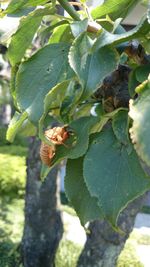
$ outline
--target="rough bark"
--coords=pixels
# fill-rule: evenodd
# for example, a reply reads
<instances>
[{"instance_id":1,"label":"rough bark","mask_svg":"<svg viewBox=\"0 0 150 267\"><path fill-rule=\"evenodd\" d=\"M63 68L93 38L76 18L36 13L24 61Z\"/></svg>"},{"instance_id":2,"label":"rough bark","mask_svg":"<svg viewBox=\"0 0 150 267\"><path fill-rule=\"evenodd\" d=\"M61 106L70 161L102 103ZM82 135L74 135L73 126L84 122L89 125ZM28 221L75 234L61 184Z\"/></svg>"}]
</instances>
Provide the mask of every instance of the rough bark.
<instances>
[{"instance_id":1,"label":"rough bark","mask_svg":"<svg viewBox=\"0 0 150 267\"><path fill-rule=\"evenodd\" d=\"M143 202L143 198L139 198L129 205L129 207L125 209L122 213L119 218L119 226L124 232L124 234L120 234L114 231L108 223L104 220L98 220L90 223L88 230L87 239L85 246L79 258L77 266L80 267L113 267L117 266L117 260L124 246L127 239L133 228L136 215L141 207Z\"/></svg>"},{"instance_id":2,"label":"rough bark","mask_svg":"<svg viewBox=\"0 0 150 267\"><path fill-rule=\"evenodd\" d=\"M23 236L22 243L23 261L24 267L53 267L56 265L54 263L55 255L59 242L62 236L63 230L60 212L59 213L58 206L57 183L57 168L55 168L50 172L45 181L41 184L40 176L41 162L39 156L39 142L33 138L30 143L29 154L27 161L27 180L26 185L25 208L25 223Z\"/></svg>"}]
</instances>

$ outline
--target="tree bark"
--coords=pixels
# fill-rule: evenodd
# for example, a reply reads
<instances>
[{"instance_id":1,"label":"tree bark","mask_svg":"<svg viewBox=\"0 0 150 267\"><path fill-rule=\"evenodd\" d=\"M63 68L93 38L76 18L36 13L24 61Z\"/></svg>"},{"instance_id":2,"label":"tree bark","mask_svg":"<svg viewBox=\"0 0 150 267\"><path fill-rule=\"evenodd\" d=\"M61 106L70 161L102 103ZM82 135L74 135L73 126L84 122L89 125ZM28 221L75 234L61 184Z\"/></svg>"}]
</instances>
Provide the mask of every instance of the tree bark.
<instances>
[{"instance_id":1,"label":"tree bark","mask_svg":"<svg viewBox=\"0 0 150 267\"><path fill-rule=\"evenodd\" d=\"M143 197L136 200L127 207L120 215L118 225L123 230L124 234L120 234L114 231L110 225L104 220L98 220L91 222L88 229L87 240L84 248L79 258L77 266L80 267L115 267L117 264L117 260L124 246L127 239L133 228L136 215L142 206L143 201L144 197Z\"/></svg>"},{"instance_id":2,"label":"tree bark","mask_svg":"<svg viewBox=\"0 0 150 267\"><path fill-rule=\"evenodd\" d=\"M32 138L30 145L29 151L29 155L27 159L27 180L26 185L25 208L25 223L23 236L22 241L22 247L23 261L24 267L54 267L55 254L60 240L62 236L63 229L60 211L58 209L57 179L57 168L53 169L46 178L43 184L40 179L40 175L41 163L39 155L39 144L40 142Z\"/></svg>"}]
</instances>

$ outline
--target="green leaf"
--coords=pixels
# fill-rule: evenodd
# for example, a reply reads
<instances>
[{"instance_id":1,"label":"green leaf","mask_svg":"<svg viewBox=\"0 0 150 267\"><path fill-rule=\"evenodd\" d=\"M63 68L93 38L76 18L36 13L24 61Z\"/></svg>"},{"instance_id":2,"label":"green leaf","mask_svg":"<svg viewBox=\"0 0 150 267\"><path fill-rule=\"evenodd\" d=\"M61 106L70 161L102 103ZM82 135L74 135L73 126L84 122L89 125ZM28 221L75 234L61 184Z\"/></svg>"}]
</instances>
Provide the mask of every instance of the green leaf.
<instances>
[{"instance_id":1,"label":"green leaf","mask_svg":"<svg viewBox=\"0 0 150 267\"><path fill-rule=\"evenodd\" d=\"M118 113L117 112L113 118L112 125L114 133L116 137L120 143L125 145L125 146L129 145L128 127L129 126L128 123L129 125L128 116L128 110L120 110Z\"/></svg>"},{"instance_id":2,"label":"green leaf","mask_svg":"<svg viewBox=\"0 0 150 267\"><path fill-rule=\"evenodd\" d=\"M82 98L86 98L90 96L98 87L102 82L105 77L117 67L118 57L116 52L112 49L107 47L97 51L94 53L90 54L89 51L91 47L93 41L88 37L87 33L83 33L78 37L75 40L70 50L69 57L69 59L70 65L77 75L81 84L84 89Z\"/></svg>"},{"instance_id":3,"label":"green leaf","mask_svg":"<svg viewBox=\"0 0 150 267\"><path fill-rule=\"evenodd\" d=\"M37 128L27 119L26 119L21 126L18 131L19 135L26 137L36 136L37 132Z\"/></svg>"},{"instance_id":4,"label":"green leaf","mask_svg":"<svg viewBox=\"0 0 150 267\"><path fill-rule=\"evenodd\" d=\"M18 71L19 65L16 65L11 67L11 71L10 86L10 92L13 99L13 103L16 108L17 106L18 111L19 110L16 99L16 76Z\"/></svg>"},{"instance_id":5,"label":"green leaf","mask_svg":"<svg viewBox=\"0 0 150 267\"><path fill-rule=\"evenodd\" d=\"M136 79L141 83L145 81L146 79L147 81L148 76L150 73L150 64L148 64L146 65L140 66L136 68Z\"/></svg>"},{"instance_id":6,"label":"green leaf","mask_svg":"<svg viewBox=\"0 0 150 267\"><path fill-rule=\"evenodd\" d=\"M32 6L43 5L47 3L49 1L45 0L28 0L27 2L26 0L25 6ZM51 0L51 2L52 2L52 1Z\"/></svg>"},{"instance_id":7,"label":"green leaf","mask_svg":"<svg viewBox=\"0 0 150 267\"><path fill-rule=\"evenodd\" d=\"M14 12L12 13L14 14L8 14L9 17L14 18L20 18L24 16L26 16L30 13L35 10L35 7L23 7L25 6L22 7ZM11 33L10 36L12 35Z\"/></svg>"},{"instance_id":8,"label":"green leaf","mask_svg":"<svg viewBox=\"0 0 150 267\"><path fill-rule=\"evenodd\" d=\"M63 25L67 26L65 25L67 24L68 26L69 22L67 20L63 19L61 21L56 19L55 21L53 17L54 16L51 16L53 20L49 26L44 26L39 30L39 34L41 38L45 40L46 37L46 40L48 36L53 35L53 33L50 33L53 31L57 28ZM49 42L50 44L50 41Z\"/></svg>"},{"instance_id":9,"label":"green leaf","mask_svg":"<svg viewBox=\"0 0 150 267\"><path fill-rule=\"evenodd\" d=\"M45 140L43 130L43 128L46 117L50 111L52 111L58 108L58 110L60 110L61 105L64 98L65 98L65 94L69 85L70 81L69 79L58 84L50 90L50 92L45 96L44 103L44 112L41 118L40 117L39 126L39 136L43 141ZM58 112L58 117L60 112Z\"/></svg>"},{"instance_id":10,"label":"green leaf","mask_svg":"<svg viewBox=\"0 0 150 267\"><path fill-rule=\"evenodd\" d=\"M45 177L46 178L50 171L50 168L44 164L42 163L40 174L40 177L41 181L44 181Z\"/></svg>"},{"instance_id":11,"label":"green leaf","mask_svg":"<svg viewBox=\"0 0 150 267\"><path fill-rule=\"evenodd\" d=\"M27 61L21 64L18 71L17 75L16 86L16 94L18 103L21 109L27 111L29 115L31 122L37 123L41 117L43 113L44 107L43 108L45 95L57 84L73 76L74 74L71 69L68 63L68 57L69 45L62 43L57 44L53 44L45 46L36 53Z\"/></svg>"},{"instance_id":12,"label":"green leaf","mask_svg":"<svg viewBox=\"0 0 150 267\"><path fill-rule=\"evenodd\" d=\"M129 77L128 88L130 96L133 98L135 95L136 94L135 89L139 84L138 80L137 82L136 73L136 69L134 69L130 72Z\"/></svg>"},{"instance_id":13,"label":"green leaf","mask_svg":"<svg viewBox=\"0 0 150 267\"><path fill-rule=\"evenodd\" d=\"M91 14L94 19L97 19L102 17L108 15L110 16L112 20L114 20L118 18L125 18L126 16L141 0L105 0L103 4L97 7L92 10Z\"/></svg>"},{"instance_id":14,"label":"green leaf","mask_svg":"<svg viewBox=\"0 0 150 267\"><path fill-rule=\"evenodd\" d=\"M75 210L80 219L81 223L83 226L89 221L95 220L96 219L100 219L101 216L102 218L102 214L100 208L97 204L97 199L93 197L91 197L89 192L84 181L83 174L83 158L77 158L79 159L69 160L68 159L66 169L65 184L65 191L68 198Z\"/></svg>"},{"instance_id":15,"label":"green leaf","mask_svg":"<svg viewBox=\"0 0 150 267\"><path fill-rule=\"evenodd\" d=\"M117 113L125 110L125 108L119 108L114 110L114 111L108 113L104 113L104 114L102 113L104 112L101 107L101 111L100 109L101 114L99 114L100 119L97 122L92 128L90 133L94 133L99 132L101 131L108 121L117 115Z\"/></svg>"},{"instance_id":16,"label":"green leaf","mask_svg":"<svg viewBox=\"0 0 150 267\"><path fill-rule=\"evenodd\" d=\"M74 22L70 24L71 29L74 36L75 37L76 37L87 30L88 24L88 20L87 18L81 21L74 21Z\"/></svg>"},{"instance_id":17,"label":"green leaf","mask_svg":"<svg viewBox=\"0 0 150 267\"><path fill-rule=\"evenodd\" d=\"M80 98L81 96L83 91L80 85L75 81L71 81L69 85L65 94L65 97L61 105L60 114L62 119L64 123L68 123L73 120L74 115L76 111L78 103L80 102Z\"/></svg>"},{"instance_id":18,"label":"green leaf","mask_svg":"<svg viewBox=\"0 0 150 267\"><path fill-rule=\"evenodd\" d=\"M8 128L6 137L9 142L13 142L15 137L17 133L20 129L23 123L26 119L27 117L27 113L25 112L21 114L17 112L16 111L10 123Z\"/></svg>"},{"instance_id":19,"label":"green leaf","mask_svg":"<svg viewBox=\"0 0 150 267\"><path fill-rule=\"evenodd\" d=\"M98 205L100 206L105 217L113 226L116 226L116 222L119 214L127 205L130 202L145 192L150 189L150 179L147 178L139 162L139 160L134 149L129 155L126 147L120 144L115 137L113 132L111 128L110 128L96 135L95 139L91 145L86 155L84 160L83 173L85 181L91 196L98 198Z\"/></svg>"},{"instance_id":20,"label":"green leaf","mask_svg":"<svg viewBox=\"0 0 150 267\"><path fill-rule=\"evenodd\" d=\"M7 8L3 13L6 14L12 14L18 11L23 7L25 6L26 7L30 7L39 5L44 4L48 1L46 0L27 0L29 1L25 0L12 0L9 4Z\"/></svg>"},{"instance_id":21,"label":"green leaf","mask_svg":"<svg viewBox=\"0 0 150 267\"><path fill-rule=\"evenodd\" d=\"M70 27L70 25L60 25L62 26L57 26L59 27L55 28L49 40L49 44L57 43L62 42L71 43L73 41L73 37Z\"/></svg>"},{"instance_id":22,"label":"green leaf","mask_svg":"<svg viewBox=\"0 0 150 267\"><path fill-rule=\"evenodd\" d=\"M42 18L45 15L52 14L54 13L54 9L52 8L47 8L43 9L38 9L32 12L26 17L24 17L21 19L19 27L15 34L12 37L11 42L8 49L8 53L7 54L11 64L14 66L15 64L19 63L24 55L26 50L29 46L30 45L35 34L37 30L40 25Z\"/></svg>"},{"instance_id":23,"label":"green leaf","mask_svg":"<svg viewBox=\"0 0 150 267\"><path fill-rule=\"evenodd\" d=\"M93 126L90 133L93 134L91 133L95 133L100 132L107 123L109 121L110 117L106 115L107 116L103 115L105 116L102 116L98 122Z\"/></svg>"},{"instance_id":24,"label":"green leaf","mask_svg":"<svg viewBox=\"0 0 150 267\"><path fill-rule=\"evenodd\" d=\"M113 30L112 32L115 33L119 34L117 33L122 33L122 30L124 33L124 28L120 25L122 21L122 18L118 18L114 21Z\"/></svg>"},{"instance_id":25,"label":"green leaf","mask_svg":"<svg viewBox=\"0 0 150 267\"><path fill-rule=\"evenodd\" d=\"M146 53L149 54L150 54L150 30L149 33L145 35L144 35L140 38L140 42L141 44L144 48ZM148 21L150 25L150 21L148 19Z\"/></svg>"},{"instance_id":26,"label":"green leaf","mask_svg":"<svg viewBox=\"0 0 150 267\"><path fill-rule=\"evenodd\" d=\"M50 90L50 91L46 96L44 102L44 115L47 115L49 111L58 107L60 107L65 96L65 94L70 83L70 80L65 80L67 81L64 81L58 84Z\"/></svg>"},{"instance_id":27,"label":"green leaf","mask_svg":"<svg viewBox=\"0 0 150 267\"><path fill-rule=\"evenodd\" d=\"M121 43L132 40L132 39L136 39L141 37L147 34L150 30L150 25L147 20L146 16L144 16L141 20L139 24L131 30L127 32L120 34L113 34L104 30L103 31L97 39L94 44L92 48L92 51L95 51L99 49L108 45L112 45L114 46Z\"/></svg>"},{"instance_id":28,"label":"green leaf","mask_svg":"<svg viewBox=\"0 0 150 267\"><path fill-rule=\"evenodd\" d=\"M129 114L130 116L133 120L133 125L130 131L131 138L134 144L134 146L140 158L149 166L150 166L150 143L149 145L150 128L150 82L147 82L141 92L138 98L130 103L130 110Z\"/></svg>"},{"instance_id":29,"label":"green leaf","mask_svg":"<svg viewBox=\"0 0 150 267\"><path fill-rule=\"evenodd\" d=\"M62 160L62 159L67 158L73 159L78 158L84 155L88 149L89 139L90 130L95 123L97 122L97 118L91 116L89 117L82 117L73 122L69 124L68 128L72 133L69 138L68 141L69 142L65 142L65 146L63 145L61 145L57 146L56 152L54 157L52 160L52 167L55 163L56 164Z\"/></svg>"},{"instance_id":30,"label":"green leaf","mask_svg":"<svg viewBox=\"0 0 150 267\"><path fill-rule=\"evenodd\" d=\"M74 115L75 119L86 116L90 116L91 114L91 110L93 106L93 103L84 103L80 105L76 111L76 113Z\"/></svg>"},{"instance_id":31,"label":"green leaf","mask_svg":"<svg viewBox=\"0 0 150 267\"><path fill-rule=\"evenodd\" d=\"M16 0L12 0L9 4L5 11L3 13L4 15L8 14L12 14L21 9L25 4L26 0L18 0L20 1Z\"/></svg>"}]
</instances>

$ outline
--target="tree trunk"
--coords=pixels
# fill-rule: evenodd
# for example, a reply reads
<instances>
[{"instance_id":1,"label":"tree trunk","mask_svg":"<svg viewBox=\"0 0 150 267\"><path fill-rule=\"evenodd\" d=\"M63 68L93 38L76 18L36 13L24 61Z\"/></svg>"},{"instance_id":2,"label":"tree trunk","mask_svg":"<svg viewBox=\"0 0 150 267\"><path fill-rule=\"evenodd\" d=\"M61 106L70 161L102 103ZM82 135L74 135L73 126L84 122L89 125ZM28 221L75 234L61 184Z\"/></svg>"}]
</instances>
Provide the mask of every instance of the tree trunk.
<instances>
[{"instance_id":1,"label":"tree trunk","mask_svg":"<svg viewBox=\"0 0 150 267\"><path fill-rule=\"evenodd\" d=\"M122 213L119 218L119 227L123 230L125 234L120 234L114 231L108 223L104 220L98 220L90 223L89 228L89 234L87 234L87 240L84 248L79 258L77 266L80 267L115 267L117 264L117 260L124 246L127 239L133 228L136 215L142 206L143 201L143 197L136 200L127 207Z\"/></svg>"},{"instance_id":2,"label":"tree trunk","mask_svg":"<svg viewBox=\"0 0 150 267\"><path fill-rule=\"evenodd\" d=\"M62 236L63 229L60 212L58 210L57 181L57 168L55 168L50 172L45 181L41 184L40 176L41 162L39 156L39 142L33 138L30 145L29 151L29 155L27 161L27 181L26 186L25 209L25 223L22 244L23 261L24 267L54 267L55 254L60 240Z\"/></svg>"}]
</instances>

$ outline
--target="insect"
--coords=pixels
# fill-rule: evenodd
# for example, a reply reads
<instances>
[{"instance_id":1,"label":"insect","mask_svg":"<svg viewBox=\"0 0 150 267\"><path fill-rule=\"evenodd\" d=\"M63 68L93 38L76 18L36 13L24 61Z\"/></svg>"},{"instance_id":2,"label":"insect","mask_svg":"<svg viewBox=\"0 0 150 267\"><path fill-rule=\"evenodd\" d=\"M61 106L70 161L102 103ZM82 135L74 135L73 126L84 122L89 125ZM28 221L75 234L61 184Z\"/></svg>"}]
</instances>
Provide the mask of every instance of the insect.
<instances>
[{"instance_id":1,"label":"insect","mask_svg":"<svg viewBox=\"0 0 150 267\"><path fill-rule=\"evenodd\" d=\"M50 167L51 163L51 159L54 157L55 153L55 148L52 147L47 144L46 145L43 141L41 144L40 151L40 155L42 162L46 165Z\"/></svg>"},{"instance_id":2,"label":"insect","mask_svg":"<svg viewBox=\"0 0 150 267\"><path fill-rule=\"evenodd\" d=\"M69 133L67 132L66 127L55 127L51 129L50 129L46 131L45 130L45 135L47 138L48 139L52 141L55 145L59 145L64 144L64 141L69 137Z\"/></svg>"},{"instance_id":3,"label":"insect","mask_svg":"<svg viewBox=\"0 0 150 267\"><path fill-rule=\"evenodd\" d=\"M46 138L54 143L54 145L65 145L64 142L69 137L69 133L67 132L66 127L55 127L45 131L45 134ZM49 145L42 142L41 144L40 151L40 155L42 162L46 165L50 167L52 158L53 158L55 154L56 148L55 146L53 147Z\"/></svg>"}]
</instances>

